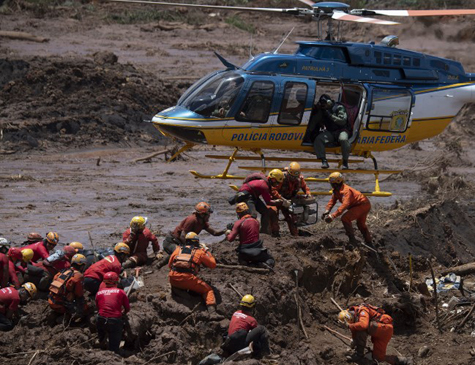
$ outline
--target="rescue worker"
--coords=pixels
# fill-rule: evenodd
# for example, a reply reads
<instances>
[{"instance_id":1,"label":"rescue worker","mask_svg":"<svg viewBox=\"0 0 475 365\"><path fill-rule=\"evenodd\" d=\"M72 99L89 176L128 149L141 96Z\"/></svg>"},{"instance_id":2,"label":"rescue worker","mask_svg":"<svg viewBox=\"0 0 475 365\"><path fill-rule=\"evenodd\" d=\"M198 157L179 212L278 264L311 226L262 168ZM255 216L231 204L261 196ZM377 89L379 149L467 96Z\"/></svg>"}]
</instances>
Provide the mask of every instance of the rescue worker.
<instances>
[{"instance_id":1,"label":"rescue worker","mask_svg":"<svg viewBox=\"0 0 475 365\"><path fill-rule=\"evenodd\" d=\"M31 261L34 255L34 253L32 249L28 249L18 248L19 251L20 249L21 257L21 261L19 260L15 261L15 270L20 284L25 282L28 270L28 265ZM16 247L15 250L17 249Z\"/></svg>"},{"instance_id":2,"label":"rescue worker","mask_svg":"<svg viewBox=\"0 0 475 365\"><path fill-rule=\"evenodd\" d=\"M56 274L49 288L48 302L51 309L55 312L61 314L67 313L72 316L79 318L83 317L87 308L84 297L83 281L84 282L83 274L87 260L85 256L81 254L75 254L71 260L71 267L62 270Z\"/></svg>"},{"instance_id":3,"label":"rescue worker","mask_svg":"<svg viewBox=\"0 0 475 365\"><path fill-rule=\"evenodd\" d=\"M372 352L366 355L366 359L373 360L380 362L384 361L393 365L412 365L412 358L400 357L393 355L386 355L387 346L391 339L393 334L393 319L385 313L383 309L364 303L358 306L353 306L340 312L338 317L341 322L346 324L352 333L352 346L355 350L354 354L348 359L357 362L365 358L365 349L368 335L371 336L371 340L373 344L373 348Z\"/></svg>"},{"instance_id":4,"label":"rescue worker","mask_svg":"<svg viewBox=\"0 0 475 365\"><path fill-rule=\"evenodd\" d=\"M342 221L346 234L349 238L350 245L357 243L354 232L352 221L356 220L358 228L362 234L367 245L372 246L372 239L371 234L366 224L366 219L370 211L371 207L370 201L360 192L344 183L344 178L342 174L338 172L335 172L329 175L329 181L333 190L332 196L322 216L326 223L330 223L336 218L342 215L341 221ZM342 203L335 213L330 213L337 201Z\"/></svg>"},{"instance_id":5,"label":"rescue worker","mask_svg":"<svg viewBox=\"0 0 475 365\"><path fill-rule=\"evenodd\" d=\"M237 249L239 263L246 265L250 263L263 263L269 267L273 267L275 263L273 258L263 246L263 243L259 235L259 222L251 216L249 207L246 203L242 202L237 204L236 211L238 219L234 224L231 230L226 230L226 239L230 242L234 241L239 235L239 245Z\"/></svg>"},{"instance_id":6,"label":"rescue worker","mask_svg":"<svg viewBox=\"0 0 475 365\"><path fill-rule=\"evenodd\" d=\"M342 159L342 169L348 169L348 160L351 148L349 141L351 134L352 128L348 120L348 115L344 105L334 101L328 94L323 94L314 108L308 129L312 129L323 128L324 130L317 135L314 141L314 148L316 157L322 161L322 168L326 170L329 166L326 156L325 145L329 143L337 142L341 145Z\"/></svg>"},{"instance_id":7,"label":"rescue worker","mask_svg":"<svg viewBox=\"0 0 475 365\"><path fill-rule=\"evenodd\" d=\"M147 251L149 244L152 243L154 253L157 259L162 259L163 255L160 251L160 247L156 237L149 229L145 227L147 220L148 219L140 216L134 216L130 223L130 228L123 233L123 242L129 246L131 251L131 255L123 265L123 269L130 268L147 263Z\"/></svg>"},{"instance_id":8,"label":"rescue worker","mask_svg":"<svg viewBox=\"0 0 475 365\"><path fill-rule=\"evenodd\" d=\"M183 220L181 222L175 229L174 231L169 233L165 238L163 242L163 247L165 252L170 255L176 250L177 246L184 244L186 240L185 238L188 233L193 232L197 234L204 230L214 236L219 236L224 234L226 230L222 230L218 231L210 227L209 220L210 216L213 212L213 210L209 204L205 202L201 202L196 204L194 212ZM168 257L165 264L169 262L169 255ZM161 265L164 265L163 261Z\"/></svg>"},{"instance_id":9,"label":"rescue worker","mask_svg":"<svg viewBox=\"0 0 475 365\"><path fill-rule=\"evenodd\" d=\"M278 200L272 200L271 193L270 195L271 188L276 186L283 182L284 176L282 171L278 169L272 169L266 178L259 178L259 175L253 174L250 175L245 179L236 196L236 202L246 202L253 216L256 217L256 211L261 214L261 225L260 232L262 233L271 234L270 225L269 209L268 206L278 206L282 205L288 208L292 204L288 201ZM263 198L264 202L259 198Z\"/></svg>"},{"instance_id":10,"label":"rescue worker","mask_svg":"<svg viewBox=\"0 0 475 365\"><path fill-rule=\"evenodd\" d=\"M43 240L43 238L41 235L41 234L34 232L30 232L27 236L27 240L21 243L21 246L24 246L32 244Z\"/></svg>"},{"instance_id":11,"label":"rescue worker","mask_svg":"<svg viewBox=\"0 0 475 365\"><path fill-rule=\"evenodd\" d=\"M19 289L21 284L20 283L18 276L16 267L16 263L21 263L23 256L21 250L18 248L12 247L8 252L7 257L8 255L9 275L9 280L7 284L7 286L12 286L16 289Z\"/></svg>"},{"instance_id":12,"label":"rescue worker","mask_svg":"<svg viewBox=\"0 0 475 365\"><path fill-rule=\"evenodd\" d=\"M49 251L53 250L59 241L59 235L55 232L49 232L43 240L20 248L23 250L28 249L33 249L34 255L31 261L33 262L37 262L41 259L43 260L47 259L50 255Z\"/></svg>"},{"instance_id":13,"label":"rescue worker","mask_svg":"<svg viewBox=\"0 0 475 365\"><path fill-rule=\"evenodd\" d=\"M11 245L9 241L5 238L4 237L0 237L0 253L5 254L7 254L9 249L10 249Z\"/></svg>"},{"instance_id":14,"label":"rescue worker","mask_svg":"<svg viewBox=\"0 0 475 365\"><path fill-rule=\"evenodd\" d=\"M8 254L0 253L0 288L5 288L8 284L10 280L9 261L10 261L7 255Z\"/></svg>"},{"instance_id":15,"label":"rescue worker","mask_svg":"<svg viewBox=\"0 0 475 365\"><path fill-rule=\"evenodd\" d=\"M125 262L130 253L130 249L128 245L122 242L118 242L114 247L114 254L106 257L90 266L84 273L84 286L86 290L95 295L98 291L105 274L109 272L115 272L118 276L122 270L122 263Z\"/></svg>"},{"instance_id":16,"label":"rescue worker","mask_svg":"<svg viewBox=\"0 0 475 365\"><path fill-rule=\"evenodd\" d=\"M170 270L169 275L169 279L171 286L180 289L193 291L201 294L205 301L207 306L208 312L213 318L218 316L216 312L216 300L212 287L202 280L197 277L201 264L213 270L216 266L216 260L204 244L200 244L198 235L194 232L188 232L185 238L185 244L177 247L170 258L169 265Z\"/></svg>"},{"instance_id":17,"label":"rescue worker","mask_svg":"<svg viewBox=\"0 0 475 365\"><path fill-rule=\"evenodd\" d=\"M8 331L14 328L13 318L18 316L18 308L19 304L26 304L27 300L35 296L37 291L35 286L33 283L27 282L18 290L10 287L4 288L0 290L0 331Z\"/></svg>"},{"instance_id":18,"label":"rescue worker","mask_svg":"<svg viewBox=\"0 0 475 365\"><path fill-rule=\"evenodd\" d=\"M95 298L96 306L98 310L97 320L96 324L100 343L104 345L107 337L109 342L108 349L118 354L122 336L122 332L124 325L124 321L122 317L130 310L129 300L124 290L117 288L119 277L116 272L108 272L104 274L104 282L106 287L98 291Z\"/></svg>"},{"instance_id":19,"label":"rescue worker","mask_svg":"<svg viewBox=\"0 0 475 365\"><path fill-rule=\"evenodd\" d=\"M311 192L307 185L303 176L300 171L301 167L297 162L291 162L290 166L283 170L284 176L283 182L271 188L271 197L276 200L284 200L291 201L297 197L297 193L301 190L305 193L304 197L306 198L311 196ZM297 217L286 207L282 205L278 206L272 206L269 211L271 224L272 236L280 236L279 218L278 220L279 212L281 210L288 225L289 230L292 236L298 236L298 231L296 223Z\"/></svg>"},{"instance_id":20,"label":"rescue worker","mask_svg":"<svg viewBox=\"0 0 475 365\"><path fill-rule=\"evenodd\" d=\"M76 251L76 253L81 253L84 249L84 247L82 243L76 241L69 243L69 246L73 247Z\"/></svg>"},{"instance_id":21,"label":"rescue worker","mask_svg":"<svg viewBox=\"0 0 475 365\"><path fill-rule=\"evenodd\" d=\"M227 336L222 347L226 357L246 347L252 342L252 351L254 357L260 358L270 353L268 341L268 334L266 328L258 323L253 316L256 303L254 296L247 294L241 298L239 309L232 316L229 326Z\"/></svg>"}]
</instances>

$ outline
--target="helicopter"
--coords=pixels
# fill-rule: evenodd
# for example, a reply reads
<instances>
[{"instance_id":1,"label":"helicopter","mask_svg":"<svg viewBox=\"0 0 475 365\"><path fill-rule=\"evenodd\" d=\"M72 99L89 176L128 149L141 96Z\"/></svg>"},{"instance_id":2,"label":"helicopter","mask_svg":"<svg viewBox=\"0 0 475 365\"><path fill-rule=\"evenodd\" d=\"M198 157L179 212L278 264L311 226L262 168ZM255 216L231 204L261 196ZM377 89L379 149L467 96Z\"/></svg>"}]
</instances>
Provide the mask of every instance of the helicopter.
<instances>
[{"instance_id":1,"label":"helicopter","mask_svg":"<svg viewBox=\"0 0 475 365\"><path fill-rule=\"evenodd\" d=\"M234 147L231 156L206 155L207 158L229 160L222 174L204 175L193 170L189 171L196 177L218 179L237 179L245 177L228 174L231 165L235 160L262 161L262 166L239 166L244 169L265 171L276 167L267 165L269 161L295 161L309 163L321 161L315 158L266 157L262 150L281 150L313 152L313 144L307 129L316 103L322 94L328 94L345 107L352 130L350 138L352 163L359 163L371 157L375 170L349 169L345 173L375 174L375 189L366 195L382 197L391 196L390 192L380 191L379 174L393 174L401 171L380 170L373 153L400 148L408 144L432 137L442 132L464 105L475 100L475 74L465 72L462 64L456 61L398 48L399 42L397 36L387 36L380 44L341 41L340 21L349 21L385 25L395 25L400 23L376 18L372 16L431 16L475 14L475 9L445 10L383 10L351 9L346 3L299 0L308 7L282 9L190 4L133 0L110 0L116 2L172 6L281 13L300 16L308 15L317 20L317 41L296 41L298 47L294 54L279 54L277 50L252 57L241 67L234 65L216 53L225 68L205 76L190 87L178 100L177 105L157 113L151 122L165 136L181 140L186 143L171 159L194 146L202 144ZM330 172L341 171L341 158L327 159L337 165L334 169L302 168L304 172ZM340 153L340 145L328 145L325 152ZM322 20L328 21L327 36L323 39ZM240 151L251 151L259 156L239 156ZM329 180L309 177L305 180L321 182ZM313 193L313 195L329 195L328 191ZM338 21L338 27L333 26L333 20Z\"/></svg>"}]
</instances>

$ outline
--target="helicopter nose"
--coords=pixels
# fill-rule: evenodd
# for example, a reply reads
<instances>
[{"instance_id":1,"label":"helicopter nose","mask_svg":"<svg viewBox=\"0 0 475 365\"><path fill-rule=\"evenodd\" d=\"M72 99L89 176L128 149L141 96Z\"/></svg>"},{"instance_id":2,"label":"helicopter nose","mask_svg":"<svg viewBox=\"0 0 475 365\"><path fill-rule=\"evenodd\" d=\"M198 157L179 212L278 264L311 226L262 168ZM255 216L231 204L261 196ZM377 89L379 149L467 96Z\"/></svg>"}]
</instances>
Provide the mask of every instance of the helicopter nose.
<instances>
[{"instance_id":1,"label":"helicopter nose","mask_svg":"<svg viewBox=\"0 0 475 365\"><path fill-rule=\"evenodd\" d=\"M191 143L207 144L206 138L204 134L201 130L194 128L190 128L178 126L159 124L160 125L155 125L160 131L166 135L170 135L179 139L186 141L193 142Z\"/></svg>"}]
</instances>

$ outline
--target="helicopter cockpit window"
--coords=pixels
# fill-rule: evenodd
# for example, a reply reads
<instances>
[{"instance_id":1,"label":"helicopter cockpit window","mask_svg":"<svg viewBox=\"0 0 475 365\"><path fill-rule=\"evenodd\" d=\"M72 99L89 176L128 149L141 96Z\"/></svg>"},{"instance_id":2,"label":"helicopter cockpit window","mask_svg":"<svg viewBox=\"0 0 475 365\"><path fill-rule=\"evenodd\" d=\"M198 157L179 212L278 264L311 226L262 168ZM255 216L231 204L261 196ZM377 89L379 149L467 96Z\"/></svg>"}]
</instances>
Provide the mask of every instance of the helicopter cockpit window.
<instances>
[{"instance_id":1,"label":"helicopter cockpit window","mask_svg":"<svg viewBox=\"0 0 475 365\"><path fill-rule=\"evenodd\" d=\"M255 81L252 85L242 106L235 120L249 122L266 123L268 119L273 98L274 90L274 83L270 81Z\"/></svg>"},{"instance_id":2,"label":"helicopter cockpit window","mask_svg":"<svg viewBox=\"0 0 475 365\"><path fill-rule=\"evenodd\" d=\"M279 124L292 125L300 125L305 109L305 104L307 97L307 85L304 83L289 82L285 84L285 90L278 121Z\"/></svg>"},{"instance_id":3,"label":"helicopter cockpit window","mask_svg":"<svg viewBox=\"0 0 475 365\"><path fill-rule=\"evenodd\" d=\"M220 73L203 84L183 101L182 106L192 111L205 117L209 117L222 118L226 117L234 102L245 80L238 74L229 70L229 72Z\"/></svg>"},{"instance_id":4,"label":"helicopter cockpit window","mask_svg":"<svg viewBox=\"0 0 475 365\"><path fill-rule=\"evenodd\" d=\"M337 47L319 47L313 46L301 45L297 52L297 53L318 59L344 62L348 62L342 49Z\"/></svg>"},{"instance_id":5,"label":"helicopter cockpit window","mask_svg":"<svg viewBox=\"0 0 475 365\"><path fill-rule=\"evenodd\" d=\"M371 110L368 119L367 126L368 130L376 131L399 132L403 132L407 129L412 103L412 95L408 90L375 88L373 90Z\"/></svg>"}]
</instances>

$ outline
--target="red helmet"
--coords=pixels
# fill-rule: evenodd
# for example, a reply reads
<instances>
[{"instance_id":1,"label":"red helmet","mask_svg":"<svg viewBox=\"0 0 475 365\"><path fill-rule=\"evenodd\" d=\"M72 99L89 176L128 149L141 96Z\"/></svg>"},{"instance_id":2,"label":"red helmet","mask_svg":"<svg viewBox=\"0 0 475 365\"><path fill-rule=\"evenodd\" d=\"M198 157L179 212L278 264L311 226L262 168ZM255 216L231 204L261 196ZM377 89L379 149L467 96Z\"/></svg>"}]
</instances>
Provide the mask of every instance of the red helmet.
<instances>
[{"instance_id":1,"label":"red helmet","mask_svg":"<svg viewBox=\"0 0 475 365\"><path fill-rule=\"evenodd\" d=\"M70 260L76 253L76 249L73 247L68 245L63 248L64 255Z\"/></svg>"},{"instance_id":2,"label":"red helmet","mask_svg":"<svg viewBox=\"0 0 475 365\"><path fill-rule=\"evenodd\" d=\"M19 248L13 247L8 250L8 254L7 255L13 259L22 260L23 256L21 251Z\"/></svg>"},{"instance_id":3,"label":"red helmet","mask_svg":"<svg viewBox=\"0 0 475 365\"><path fill-rule=\"evenodd\" d=\"M30 242L38 242L43 240L43 236L42 238L41 234L34 232L32 232L27 235L27 240Z\"/></svg>"},{"instance_id":4,"label":"red helmet","mask_svg":"<svg viewBox=\"0 0 475 365\"><path fill-rule=\"evenodd\" d=\"M213 211L209 204L205 202L199 202L195 207L195 211L198 213L203 214L208 213L212 213Z\"/></svg>"},{"instance_id":5,"label":"red helmet","mask_svg":"<svg viewBox=\"0 0 475 365\"><path fill-rule=\"evenodd\" d=\"M107 287L115 287L119 281L119 276L114 272L108 272L104 275L103 280Z\"/></svg>"}]
</instances>

